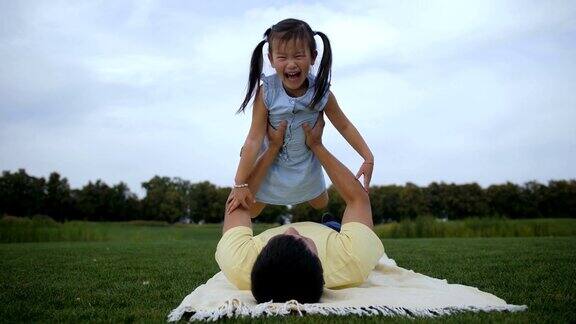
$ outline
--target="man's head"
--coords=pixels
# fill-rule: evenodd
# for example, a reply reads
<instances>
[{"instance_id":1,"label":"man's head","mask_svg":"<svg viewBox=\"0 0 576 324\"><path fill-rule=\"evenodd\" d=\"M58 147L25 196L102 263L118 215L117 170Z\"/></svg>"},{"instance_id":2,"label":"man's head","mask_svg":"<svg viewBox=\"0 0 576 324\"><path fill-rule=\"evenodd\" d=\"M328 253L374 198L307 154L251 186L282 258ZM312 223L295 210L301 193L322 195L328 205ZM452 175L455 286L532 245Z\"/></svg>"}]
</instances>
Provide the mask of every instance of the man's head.
<instances>
[{"instance_id":1,"label":"man's head","mask_svg":"<svg viewBox=\"0 0 576 324\"><path fill-rule=\"evenodd\" d=\"M269 240L268 244L264 247L255 262L251 274L252 292L258 303L267 302L271 300L275 302L283 302L294 299L301 303L317 303L321 297L324 283L322 266L317 254L316 246L312 240L301 235L293 228L289 228L284 234L278 235Z\"/></svg>"}]
</instances>

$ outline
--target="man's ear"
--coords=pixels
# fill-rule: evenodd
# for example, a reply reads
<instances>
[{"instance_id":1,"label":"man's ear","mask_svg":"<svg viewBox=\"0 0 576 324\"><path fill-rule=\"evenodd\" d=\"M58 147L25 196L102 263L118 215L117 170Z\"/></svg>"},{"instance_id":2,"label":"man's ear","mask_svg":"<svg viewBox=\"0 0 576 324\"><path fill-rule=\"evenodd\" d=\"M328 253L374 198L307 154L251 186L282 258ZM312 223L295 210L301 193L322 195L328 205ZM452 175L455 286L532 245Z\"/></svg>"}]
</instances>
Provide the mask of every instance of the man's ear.
<instances>
[{"instance_id":1,"label":"man's ear","mask_svg":"<svg viewBox=\"0 0 576 324\"><path fill-rule=\"evenodd\" d=\"M274 65L272 54L269 52L268 53L268 58L273 68L275 68Z\"/></svg>"},{"instance_id":2,"label":"man's ear","mask_svg":"<svg viewBox=\"0 0 576 324\"><path fill-rule=\"evenodd\" d=\"M318 52L319 51L315 50L311 53L312 57L312 64L310 65L314 65L315 63L316 57L317 59Z\"/></svg>"}]
</instances>

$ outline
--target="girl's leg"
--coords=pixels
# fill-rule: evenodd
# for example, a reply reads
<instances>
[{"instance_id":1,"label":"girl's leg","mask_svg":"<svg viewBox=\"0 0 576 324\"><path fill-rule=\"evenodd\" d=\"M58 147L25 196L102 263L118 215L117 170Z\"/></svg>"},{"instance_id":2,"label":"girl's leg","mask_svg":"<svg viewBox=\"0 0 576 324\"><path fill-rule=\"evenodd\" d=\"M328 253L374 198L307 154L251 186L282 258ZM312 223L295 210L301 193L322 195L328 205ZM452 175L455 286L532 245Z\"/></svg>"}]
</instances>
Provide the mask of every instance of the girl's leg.
<instances>
[{"instance_id":1,"label":"girl's leg","mask_svg":"<svg viewBox=\"0 0 576 324\"><path fill-rule=\"evenodd\" d=\"M340 231L341 227L341 223L327 211L322 217L321 223L326 226L331 228L338 232ZM329 197L327 191L324 191L322 194L308 202L313 208L318 209L323 209L327 207Z\"/></svg>"},{"instance_id":2,"label":"girl's leg","mask_svg":"<svg viewBox=\"0 0 576 324\"><path fill-rule=\"evenodd\" d=\"M265 208L266 204L264 203L258 202L254 202L256 203L253 203L251 208L250 211L251 218L254 218L258 216L262 211Z\"/></svg>"},{"instance_id":3,"label":"girl's leg","mask_svg":"<svg viewBox=\"0 0 576 324\"><path fill-rule=\"evenodd\" d=\"M325 191L317 197L307 202L310 204L311 208L312 207L315 209L323 209L327 207L328 203L328 195L327 191Z\"/></svg>"}]
</instances>

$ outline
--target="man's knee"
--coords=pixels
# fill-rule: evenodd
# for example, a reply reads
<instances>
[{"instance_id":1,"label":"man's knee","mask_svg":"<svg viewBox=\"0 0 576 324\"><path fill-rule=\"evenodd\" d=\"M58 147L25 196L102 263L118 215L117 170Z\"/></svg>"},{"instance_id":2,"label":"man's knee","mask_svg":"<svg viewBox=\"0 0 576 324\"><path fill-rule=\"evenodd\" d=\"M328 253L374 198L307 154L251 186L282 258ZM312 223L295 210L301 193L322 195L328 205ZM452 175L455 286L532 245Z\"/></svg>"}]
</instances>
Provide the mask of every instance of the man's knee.
<instances>
[{"instance_id":1,"label":"man's knee","mask_svg":"<svg viewBox=\"0 0 576 324\"><path fill-rule=\"evenodd\" d=\"M370 199L368 193L364 190L363 189L357 191L350 203L352 203L352 202L361 204L370 205Z\"/></svg>"},{"instance_id":2,"label":"man's knee","mask_svg":"<svg viewBox=\"0 0 576 324\"><path fill-rule=\"evenodd\" d=\"M266 204L258 202L254 202L256 203L253 203L251 208L250 211L251 218L256 218L262 211L265 208Z\"/></svg>"}]
</instances>

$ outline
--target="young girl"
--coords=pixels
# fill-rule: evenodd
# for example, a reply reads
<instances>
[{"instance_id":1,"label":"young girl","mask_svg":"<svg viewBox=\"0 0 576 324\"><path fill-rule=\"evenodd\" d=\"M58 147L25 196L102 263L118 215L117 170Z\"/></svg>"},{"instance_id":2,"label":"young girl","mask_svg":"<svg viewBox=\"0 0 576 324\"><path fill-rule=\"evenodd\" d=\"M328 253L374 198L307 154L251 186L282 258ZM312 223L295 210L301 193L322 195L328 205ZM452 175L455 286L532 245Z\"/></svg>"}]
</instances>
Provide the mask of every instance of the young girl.
<instances>
[{"instance_id":1,"label":"young girl","mask_svg":"<svg viewBox=\"0 0 576 324\"><path fill-rule=\"evenodd\" d=\"M302 124L314 125L320 113L324 112L331 122L347 141L365 160L355 177L364 176L364 187L368 190L373 169L374 157L361 135L344 114L338 105L333 93L329 91L332 59L331 46L326 35L318 31L314 32L306 22L294 19L285 19L267 29L262 40L256 47L252 55L247 94L238 112L243 112L255 93L251 126L242 150L233 190L227 202L227 214L241 205L250 210L253 217L257 216L267 204L282 205L290 205L307 202L314 208L321 209L327 206L328 196L320 163L306 145ZM286 127L283 147L256 194L255 199L247 182L258 155L266 146L265 136L267 125L277 128L281 123ZM313 76L310 72L318 53L316 47L315 34L323 40L324 50L317 75ZM268 42L268 59L277 73L269 76L261 75L263 59L262 48Z\"/></svg>"}]
</instances>

